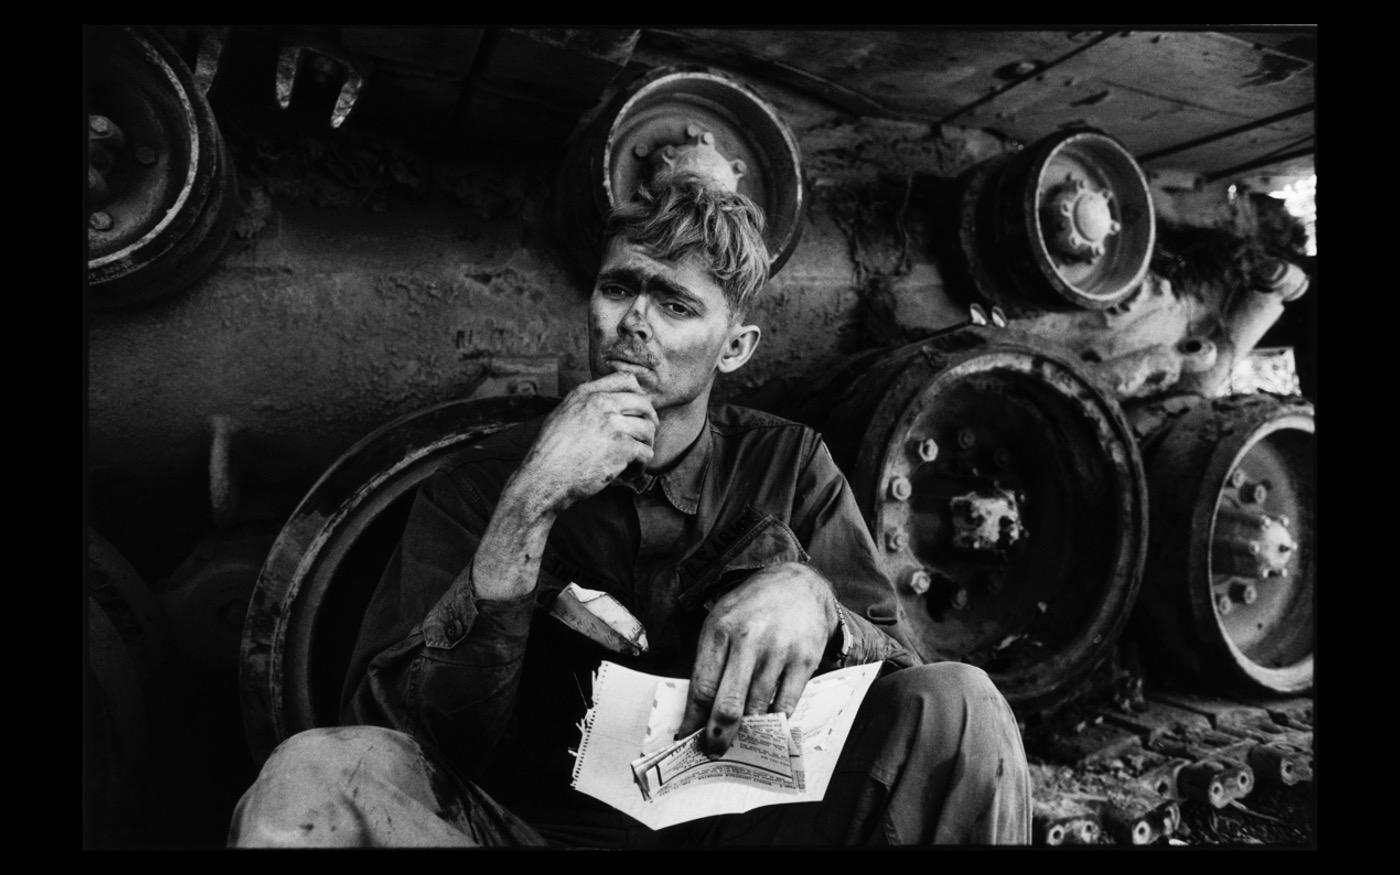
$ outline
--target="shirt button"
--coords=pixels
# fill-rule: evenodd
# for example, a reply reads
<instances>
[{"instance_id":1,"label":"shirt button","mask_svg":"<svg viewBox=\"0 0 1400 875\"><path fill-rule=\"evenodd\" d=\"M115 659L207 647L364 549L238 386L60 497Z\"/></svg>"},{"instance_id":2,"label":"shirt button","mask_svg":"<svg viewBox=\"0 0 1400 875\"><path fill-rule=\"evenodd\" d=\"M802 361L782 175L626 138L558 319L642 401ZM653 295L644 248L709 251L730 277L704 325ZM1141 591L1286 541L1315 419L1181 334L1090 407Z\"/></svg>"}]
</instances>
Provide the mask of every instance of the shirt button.
<instances>
[{"instance_id":1,"label":"shirt button","mask_svg":"<svg viewBox=\"0 0 1400 875\"><path fill-rule=\"evenodd\" d=\"M444 632L448 638L453 639L457 638L461 632L461 627L457 620L449 620L444 627Z\"/></svg>"}]
</instances>

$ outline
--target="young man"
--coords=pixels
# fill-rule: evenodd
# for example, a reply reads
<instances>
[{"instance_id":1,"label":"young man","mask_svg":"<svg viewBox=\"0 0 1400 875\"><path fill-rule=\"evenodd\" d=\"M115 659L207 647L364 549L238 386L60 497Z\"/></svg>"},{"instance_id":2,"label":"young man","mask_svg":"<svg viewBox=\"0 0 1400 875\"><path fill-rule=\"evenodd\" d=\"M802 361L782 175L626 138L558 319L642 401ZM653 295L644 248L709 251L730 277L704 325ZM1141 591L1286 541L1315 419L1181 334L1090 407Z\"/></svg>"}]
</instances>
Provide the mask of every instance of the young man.
<instances>
[{"instance_id":1,"label":"young man","mask_svg":"<svg viewBox=\"0 0 1400 875\"><path fill-rule=\"evenodd\" d=\"M366 613L343 697L343 727L302 732L276 749L235 812L230 842L241 845L552 845L630 847L1028 842L1031 822L1028 771L1014 716L983 671L960 664L922 665L899 624L899 605L848 486L815 432L771 415L708 403L716 376L742 367L753 356L762 332L745 318L769 271L760 211L746 197L674 178L619 208L608 221L606 250L589 307L590 381L578 387L546 418L498 434L433 476L420 491L403 538ZM604 657L647 672L691 679L682 735L701 728L709 753L727 750L742 715L792 709L812 674L841 666L883 661L888 672L870 687L823 802L771 806L653 831L568 786L591 674ZM640 654L618 653L618 637L559 622L557 595L570 583L607 593L642 622L648 647Z\"/></svg>"}]
</instances>

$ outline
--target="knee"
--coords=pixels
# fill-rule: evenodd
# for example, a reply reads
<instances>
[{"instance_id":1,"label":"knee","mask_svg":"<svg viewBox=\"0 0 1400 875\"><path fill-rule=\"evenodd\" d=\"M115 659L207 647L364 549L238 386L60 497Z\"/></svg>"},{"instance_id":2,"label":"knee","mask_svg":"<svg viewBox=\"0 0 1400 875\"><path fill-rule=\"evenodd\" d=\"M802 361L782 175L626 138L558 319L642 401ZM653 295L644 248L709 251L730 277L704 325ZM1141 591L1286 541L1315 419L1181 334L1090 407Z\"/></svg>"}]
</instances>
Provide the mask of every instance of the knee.
<instances>
[{"instance_id":1,"label":"knee","mask_svg":"<svg viewBox=\"0 0 1400 875\"><path fill-rule=\"evenodd\" d=\"M960 704L973 708L979 708L991 703L1005 703L1004 698L988 674L982 668L958 662L944 662L910 667L889 676L902 698L918 698L943 707Z\"/></svg>"},{"instance_id":2,"label":"knee","mask_svg":"<svg viewBox=\"0 0 1400 875\"><path fill-rule=\"evenodd\" d=\"M947 738L951 734L963 736L965 743L998 745L1014 739L1019 749L1019 732L1015 718L1005 698L987 673L981 668L957 662L945 662L912 667L889 676L898 708L903 712L921 714L925 730Z\"/></svg>"},{"instance_id":3,"label":"knee","mask_svg":"<svg viewBox=\"0 0 1400 875\"><path fill-rule=\"evenodd\" d=\"M290 846L361 843L354 812L357 803L350 801L361 786L376 782L399 783L412 772L412 763L421 752L410 736L378 726L313 728L287 738L269 756L257 778L236 806L230 832L230 843L239 846Z\"/></svg>"},{"instance_id":4,"label":"knee","mask_svg":"<svg viewBox=\"0 0 1400 875\"><path fill-rule=\"evenodd\" d=\"M269 756L263 768L264 773L279 767L301 767L341 762L362 762L367 756L382 755L395 750L414 750L417 746L411 737L404 733L382 727L365 725L361 726L318 727L299 732L282 741Z\"/></svg>"}]
</instances>

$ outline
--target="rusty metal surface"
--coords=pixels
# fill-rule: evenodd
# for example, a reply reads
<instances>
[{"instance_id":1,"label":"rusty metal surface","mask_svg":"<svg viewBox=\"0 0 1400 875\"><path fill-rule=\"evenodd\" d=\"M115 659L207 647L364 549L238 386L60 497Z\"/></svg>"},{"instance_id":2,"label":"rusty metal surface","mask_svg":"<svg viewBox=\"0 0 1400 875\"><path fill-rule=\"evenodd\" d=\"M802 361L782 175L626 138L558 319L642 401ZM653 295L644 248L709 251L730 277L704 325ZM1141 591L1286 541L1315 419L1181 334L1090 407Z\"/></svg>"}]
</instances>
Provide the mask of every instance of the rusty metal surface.
<instances>
[{"instance_id":1,"label":"rusty metal surface","mask_svg":"<svg viewBox=\"0 0 1400 875\"><path fill-rule=\"evenodd\" d=\"M705 57L737 64L749 59L769 75L816 90L826 85L835 100L862 113L996 129L1025 143L1040 139L1069 122L1112 130L1136 154L1148 154L1313 102L1316 63L1305 50L1281 51L1280 42L1300 45L1316 37L1316 28L1299 28L1290 34L1147 31L1136 32L1095 29L1062 32L921 30L867 31L824 31L724 30L687 28L642 36L670 46L683 46ZM1153 165L1191 167L1205 172L1222 171L1246 156L1262 155L1310 134L1314 120L1301 115L1168 156Z\"/></svg>"}]
</instances>

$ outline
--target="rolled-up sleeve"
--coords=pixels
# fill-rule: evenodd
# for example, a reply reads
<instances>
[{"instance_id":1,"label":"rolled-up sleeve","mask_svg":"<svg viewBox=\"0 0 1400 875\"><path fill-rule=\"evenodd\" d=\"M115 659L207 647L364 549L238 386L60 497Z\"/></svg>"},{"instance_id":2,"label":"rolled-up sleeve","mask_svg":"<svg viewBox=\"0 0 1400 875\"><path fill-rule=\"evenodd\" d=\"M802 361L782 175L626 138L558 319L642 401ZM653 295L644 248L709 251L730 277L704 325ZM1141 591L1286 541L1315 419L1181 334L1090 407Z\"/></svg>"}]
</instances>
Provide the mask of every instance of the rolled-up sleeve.
<instances>
[{"instance_id":1,"label":"rolled-up sleeve","mask_svg":"<svg viewBox=\"0 0 1400 875\"><path fill-rule=\"evenodd\" d=\"M852 490L824 444L817 438L799 477L791 525L810 555L810 564L831 582L843 610L843 620L853 640L845 658L823 669L887 660L903 668L923 662L907 635L898 596L879 565L875 545L864 522Z\"/></svg>"},{"instance_id":2,"label":"rolled-up sleeve","mask_svg":"<svg viewBox=\"0 0 1400 875\"><path fill-rule=\"evenodd\" d=\"M344 723L382 725L405 731L434 745L468 773L485 760L501 736L513 709L535 601L535 592L510 600L487 600L476 597L471 563L493 507L463 472L438 471L418 489L400 544L390 559L365 614L343 691L341 717Z\"/></svg>"}]
</instances>

